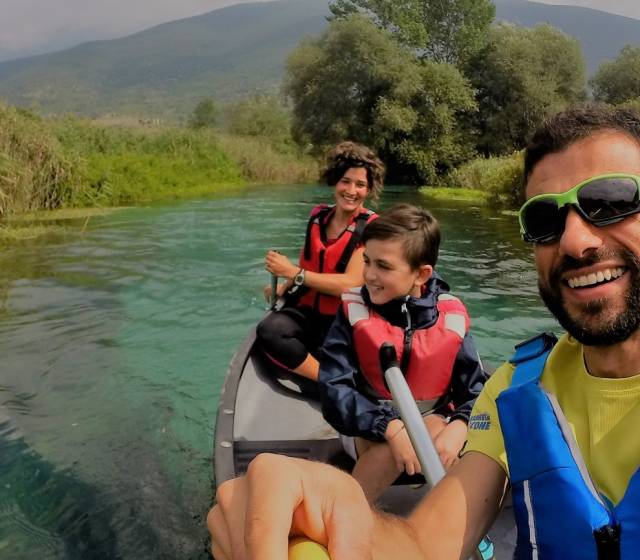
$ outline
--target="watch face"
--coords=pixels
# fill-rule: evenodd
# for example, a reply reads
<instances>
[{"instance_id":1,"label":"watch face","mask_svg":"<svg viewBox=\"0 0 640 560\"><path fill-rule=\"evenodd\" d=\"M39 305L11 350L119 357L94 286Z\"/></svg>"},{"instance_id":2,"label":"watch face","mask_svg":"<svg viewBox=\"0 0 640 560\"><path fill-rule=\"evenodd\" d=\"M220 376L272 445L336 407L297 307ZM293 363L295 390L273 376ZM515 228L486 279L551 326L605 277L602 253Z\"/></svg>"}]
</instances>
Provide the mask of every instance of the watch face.
<instances>
[{"instance_id":1,"label":"watch face","mask_svg":"<svg viewBox=\"0 0 640 560\"><path fill-rule=\"evenodd\" d=\"M304 282L304 273L303 271L299 273L294 277L294 283L299 286L303 284Z\"/></svg>"}]
</instances>

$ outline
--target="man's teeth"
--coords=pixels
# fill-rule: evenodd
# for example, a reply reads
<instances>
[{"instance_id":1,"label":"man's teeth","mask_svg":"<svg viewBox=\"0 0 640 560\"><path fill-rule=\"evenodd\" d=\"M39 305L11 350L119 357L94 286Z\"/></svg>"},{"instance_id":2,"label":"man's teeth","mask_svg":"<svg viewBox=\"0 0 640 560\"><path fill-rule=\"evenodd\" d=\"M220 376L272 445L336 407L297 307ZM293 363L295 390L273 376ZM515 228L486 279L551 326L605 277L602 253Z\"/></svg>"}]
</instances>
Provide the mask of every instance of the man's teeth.
<instances>
[{"instance_id":1,"label":"man's teeth","mask_svg":"<svg viewBox=\"0 0 640 560\"><path fill-rule=\"evenodd\" d=\"M613 269L606 269L602 271L568 279L567 284L572 288L589 286L621 277L624 272L622 268L618 267Z\"/></svg>"}]
</instances>

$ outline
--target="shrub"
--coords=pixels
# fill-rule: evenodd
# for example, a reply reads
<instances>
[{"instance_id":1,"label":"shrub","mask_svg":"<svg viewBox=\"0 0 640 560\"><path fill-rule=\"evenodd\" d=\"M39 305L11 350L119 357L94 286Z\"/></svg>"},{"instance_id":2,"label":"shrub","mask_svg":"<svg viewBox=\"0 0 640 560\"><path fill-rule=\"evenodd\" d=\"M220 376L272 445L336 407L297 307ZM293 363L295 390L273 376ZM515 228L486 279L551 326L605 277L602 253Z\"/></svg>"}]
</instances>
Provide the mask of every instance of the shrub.
<instances>
[{"instance_id":1,"label":"shrub","mask_svg":"<svg viewBox=\"0 0 640 560\"><path fill-rule=\"evenodd\" d=\"M522 184L523 180L523 152L516 152L508 156L484 158L476 158L466 163L449 173L446 178L446 184L452 187L461 187L481 190L485 192L489 203L516 208L523 202Z\"/></svg>"},{"instance_id":2,"label":"shrub","mask_svg":"<svg viewBox=\"0 0 640 560\"><path fill-rule=\"evenodd\" d=\"M213 127L216 125L218 117L218 110L213 99L205 98L200 101L196 106L188 121L188 126L192 128L197 129L208 127Z\"/></svg>"},{"instance_id":3,"label":"shrub","mask_svg":"<svg viewBox=\"0 0 640 560\"><path fill-rule=\"evenodd\" d=\"M304 183L317 182L319 175L319 169L317 161L308 155L293 149L289 153L284 153L275 147L267 138L249 136L220 135L220 146L240 168L243 175L246 179L253 182L276 183Z\"/></svg>"},{"instance_id":4,"label":"shrub","mask_svg":"<svg viewBox=\"0 0 640 560\"><path fill-rule=\"evenodd\" d=\"M27 111L10 107L0 103L0 218L11 212L23 212L38 209L53 209L62 206L78 188L77 161L68 155L45 121L39 117Z\"/></svg>"}]
</instances>

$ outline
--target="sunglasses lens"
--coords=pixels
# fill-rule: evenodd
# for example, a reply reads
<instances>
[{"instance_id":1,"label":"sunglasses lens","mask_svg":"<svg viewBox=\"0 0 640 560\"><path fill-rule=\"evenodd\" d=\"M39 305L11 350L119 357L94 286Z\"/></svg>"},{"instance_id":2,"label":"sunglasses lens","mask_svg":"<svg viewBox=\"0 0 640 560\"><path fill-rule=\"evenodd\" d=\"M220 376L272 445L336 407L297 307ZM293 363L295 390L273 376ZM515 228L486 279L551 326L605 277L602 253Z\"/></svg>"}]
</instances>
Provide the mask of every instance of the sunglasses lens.
<instances>
[{"instance_id":1,"label":"sunglasses lens","mask_svg":"<svg viewBox=\"0 0 640 560\"><path fill-rule=\"evenodd\" d=\"M558 208L555 200L542 198L532 202L523 208L521 217L526 235L526 240L540 242L550 241L559 237L562 233L564 227L566 210Z\"/></svg>"},{"instance_id":2,"label":"sunglasses lens","mask_svg":"<svg viewBox=\"0 0 640 560\"><path fill-rule=\"evenodd\" d=\"M631 178L619 178L609 177L592 181L581 188L578 193L578 202L581 209L589 220L596 224L617 218L639 210L640 203L637 183Z\"/></svg>"}]
</instances>

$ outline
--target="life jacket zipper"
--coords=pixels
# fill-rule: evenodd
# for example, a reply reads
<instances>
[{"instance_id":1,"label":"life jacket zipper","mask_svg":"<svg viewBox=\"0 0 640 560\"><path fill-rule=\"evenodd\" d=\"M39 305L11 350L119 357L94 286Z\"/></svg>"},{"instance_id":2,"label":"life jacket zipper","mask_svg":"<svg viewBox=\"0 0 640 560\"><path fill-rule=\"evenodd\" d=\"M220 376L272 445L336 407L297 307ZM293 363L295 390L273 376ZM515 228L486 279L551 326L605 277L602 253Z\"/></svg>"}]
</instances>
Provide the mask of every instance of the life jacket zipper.
<instances>
[{"instance_id":1,"label":"life jacket zipper","mask_svg":"<svg viewBox=\"0 0 640 560\"><path fill-rule=\"evenodd\" d=\"M401 369L405 377L408 373L409 363L411 355L412 344L412 340L415 330L412 325L411 317L405 301L401 307L401 311L405 314L406 320L406 326L404 331L402 356L401 361Z\"/></svg>"}]
</instances>

